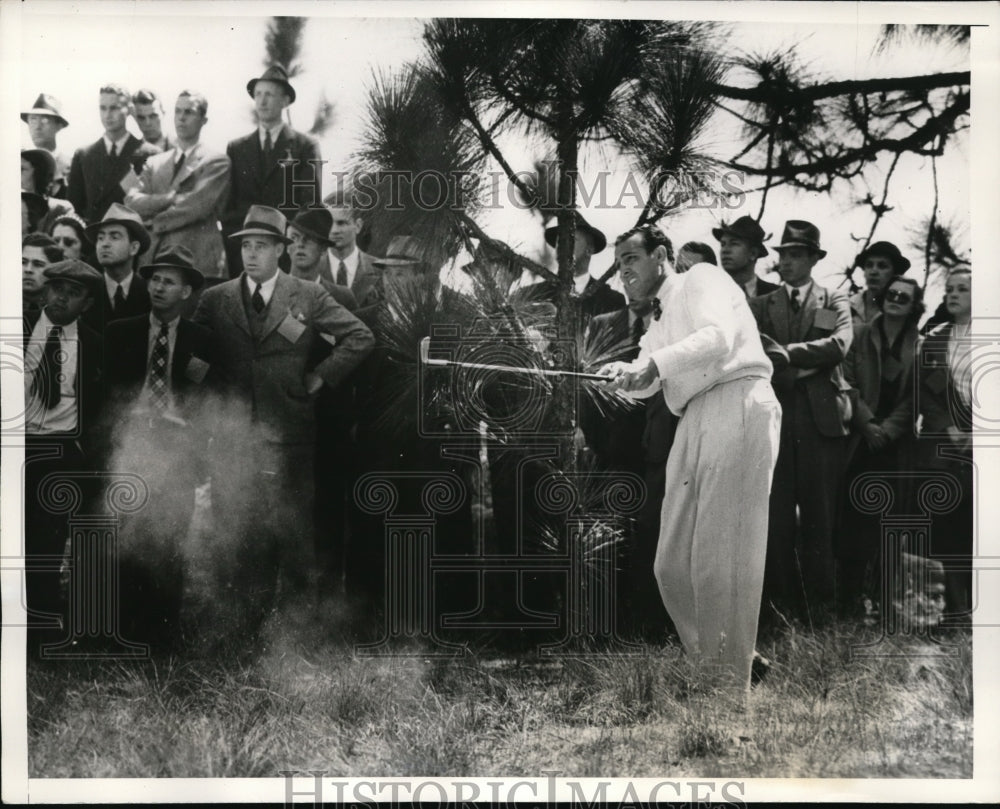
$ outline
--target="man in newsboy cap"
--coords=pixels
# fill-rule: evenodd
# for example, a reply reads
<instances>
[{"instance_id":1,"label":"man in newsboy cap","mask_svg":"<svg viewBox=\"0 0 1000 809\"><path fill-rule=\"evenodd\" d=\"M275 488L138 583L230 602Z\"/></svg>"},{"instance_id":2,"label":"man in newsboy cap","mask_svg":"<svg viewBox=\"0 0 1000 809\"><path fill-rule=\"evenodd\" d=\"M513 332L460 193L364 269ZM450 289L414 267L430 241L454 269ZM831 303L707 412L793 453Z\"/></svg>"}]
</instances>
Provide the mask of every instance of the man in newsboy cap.
<instances>
[{"instance_id":1,"label":"man in newsboy cap","mask_svg":"<svg viewBox=\"0 0 1000 809\"><path fill-rule=\"evenodd\" d=\"M277 264L289 245L284 214L272 207L251 204L240 229L228 237L240 245L243 274L204 291L193 319L212 331L215 345L215 393L224 400L213 411L212 501L220 531L233 533L220 541L220 547L242 548L234 570L236 590L275 593L273 562L268 576L269 560L278 559L282 597L294 601L315 593L317 578L312 517L317 395L323 387L336 388L375 346L372 331L331 297L322 286L281 273ZM328 354L316 363L322 343L334 342ZM257 598L254 606L266 609L269 598Z\"/></svg>"},{"instance_id":2,"label":"man in newsboy cap","mask_svg":"<svg viewBox=\"0 0 1000 809\"><path fill-rule=\"evenodd\" d=\"M259 124L254 132L229 142L226 152L231 162L231 184L228 199L221 218L226 244L229 278L236 278L242 270L240 242L229 238L239 229L250 207L256 205L276 208L286 217L292 217L297 211L322 205L322 166L318 142L309 135L297 132L283 120L284 110L295 101L296 94L284 68L273 64L260 77L251 79L247 85L247 92L253 100ZM283 259L283 269L289 267L287 254Z\"/></svg>"},{"instance_id":3,"label":"man in newsboy cap","mask_svg":"<svg viewBox=\"0 0 1000 809\"><path fill-rule=\"evenodd\" d=\"M771 489L768 548L764 603L771 601L799 611L811 606L813 618L832 606L834 591L833 540L840 481L844 470L847 437L852 413L841 365L854 337L847 295L821 286L812 279L813 266L827 254L820 246L820 230L805 220L789 220L785 225L780 244L773 248L779 253L779 270L783 283L776 291L749 300L761 333L773 339L787 350L788 367L774 373L773 384L783 411L780 446ZM796 507L800 515L800 530L796 532ZM800 603L803 591L808 595L809 604Z\"/></svg>"}]
</instances>

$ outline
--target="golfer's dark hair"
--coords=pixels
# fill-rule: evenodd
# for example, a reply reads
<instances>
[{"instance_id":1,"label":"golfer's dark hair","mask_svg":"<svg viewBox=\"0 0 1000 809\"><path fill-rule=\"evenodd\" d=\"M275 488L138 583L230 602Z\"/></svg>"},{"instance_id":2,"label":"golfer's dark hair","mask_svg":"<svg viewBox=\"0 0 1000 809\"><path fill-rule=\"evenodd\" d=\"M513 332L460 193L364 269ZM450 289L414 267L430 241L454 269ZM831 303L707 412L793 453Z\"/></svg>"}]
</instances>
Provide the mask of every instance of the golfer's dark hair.
<instances>
[{"instance_id":1,"label":"golfer's dark hair","mask_svg":"<svg viewBox=\"0 0 1000 809\"><path fill-rule=\"evenodd\" d=\"M55 263L64 259L65 257L63 249L48 235L38 232L27 234L22 240L22 248L27 247L37 247L42 248L44 254L50 263Z\"/></svg>"},{"instance_id":2,"label":"golfer's dark hair","mask_svg":"<svg viewBox=\"0 0 1000 809\"><path fill-rule=\"evenodd\" d=\"M675 258L672 243L663 230L655 224L645 224L633 228L618 236L615 242L615 246L638 234L642 236L643 246L647 253L652 253L657 247L663 245L666 249L668 261L672 264Z\"/></svg>"},{"instance_id":3,"label":"golfer's dark hair","mask_svg":"<svg viewBox=\"0 0 1000 809\"><path fill-rule=\"evenodd\" d=\"M162 109L162 103L159 97L154 91L147 89L139 89L132 97L132 102L134 105L143 104L143 105L156 104Z\"/></svg>"}]
</instances>

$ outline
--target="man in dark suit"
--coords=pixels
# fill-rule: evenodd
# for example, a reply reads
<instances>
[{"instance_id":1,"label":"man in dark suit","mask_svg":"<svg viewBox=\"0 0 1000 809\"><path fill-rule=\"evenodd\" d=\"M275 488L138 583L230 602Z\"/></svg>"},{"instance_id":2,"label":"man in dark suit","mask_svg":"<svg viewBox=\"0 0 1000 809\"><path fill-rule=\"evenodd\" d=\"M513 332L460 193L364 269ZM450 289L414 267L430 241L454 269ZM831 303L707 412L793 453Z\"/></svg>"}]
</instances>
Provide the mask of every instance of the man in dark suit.
<instances>
[{"instance_id":1,"label":"man in dark suit","mask_svg":"<svg viewBox=\"0 0 1000 809\"><path fill-rule=\"evenodd\" d=\"M201 429L198 409L205 376L212 362L212 339L209 330L180 316L192 294L205 283L188 248L180 246L162 251L141 272L149 287L152 313L110 322L105 333L105 364L108 394L104 425L109 434L107 443L118 451L110 466L117 470L140 474L151 493L146 508L124 520L119 530L120 544L122 624L126 638L168 647L178 640L184 569L181 547L192 517L196 486L205 480L206 433Z\"/></svg>"},{"instance_id":2,"label":"man in dark suit","mask_svg":"<svg viewBox=\"0 0 1000 809\"><path fill-rule=\"evenodd\" d=\"M319 145L314 138L296 131L281 121L285 108L295 101L296 95L282 66L271 66L259 78L251 79L246 88L254 103L259 123L256 131L228 143L227 154L232 164L232 179L228 201L222 216L223 234L228 237L240 228L249 208L254 204L276 208L290 219L298 210L320 205L322 197L322 170ZM237 277L242 270L240 241L226 238L226 251L230 279Z\"/></svg>"},{"instance_id":3,"label":"man in dark suit","mask_svg":"<svg viewBox=\"0 0 1000 809\"><path fill-rule=\"evenodd\" d=\"M319 271L321 276L333 283L350 288L358 304L357 315L369 325L376 310L376 305L383 296L380 274L373 264L374 257L361 250L356 243L363 224L362 218L349 200L341 198L327 199L328 208L331 214L331 226L328 234L330 243L328 251L321 257Z\"/></svg>"},{"instance_id":4,"label":"man in dark suit","mask_svg":"<svg viewBox=\"0 0 1000 809\"><path fill-rule=\"evenodd\" d=\"M29 626L42 630L58 628L59 604L58 570L68 532L68 516L48 507L41 483L51 476L67 475L79 479L79 473L92 469L93 435L102 402L102 338L80 321L80 315L91 307L102 286L101 274L85 263L73 259L56 262L45 269L45 307L24 316L25 432L25 544L27 599ZM37 653L37 645L32 641L30 652Z\"/></svg>"},{"instance_id":5,"label":"man in dark suit","mask_svg":"<svg viewBox=\"0 0 1000 809\"><path fill-rule=\"evenodd\" d=\"M581 406L581 425L600 465L610 469L632 472L643 478L646 486L646 498L640 511L623 570L621 593L628 630L648 639L662 639L663 630L661 598L652 571L659 534L660 516L665 487L665 470L678 419L667 407L660 390L638 402L634 410L619 413L606 420L599 417L588 399ZM657 293L665 279L662 265L651 263L630 266L621 271L623 285L629 302L627 307L614 312L596 315L588 326L587 343L596 346L627 346L626 350L612 353L600 351L603 362L614 361L631 362L638 356L640 339L657 315ZM647 251L651 253L661 243L666 251L670 240L658 229L648 229L641 234Z\"/></svg>"},{"instance_id":6,"label":"man in dark suit","mask_svg":"<svg viewBox=\"0 0 1000 809\"><path fill-rule=\"evenodd\" d=\"M819 229L807 221L791 220L786 223L781 244L776 247L783 284L778 290L749 300L760 331L786 348L789 366L773 376L773 384L783 411L780 448L771 491L767 568L765 580L765 596L791 607L800 604L803 592L813 606L831 606L834 593L833 539L851 415L848 385L840 367L853 339L850 308L846 295L820 286L811 279L813 266L827 253L819 245ZM796 538L796 506L801 518ZM795 557L802 572L800 582Z\"/></svg>"},{"instance_id":7,"label":"man in dark suit","mask_svg":"<svg viewBox=\"0 0 1000 809\"><path fill-rule=\"evenodd\" d=\"M749 216L744 216L729 224L724 222L712 230L713 235L720 243L721 266L744 290L748 298L770 293L778 289L778 285L763 280L756 275L755 266L758 259L769 254L763 242L768 238L759 224Z\"/></svg>"},{"instance_id":8,"label":"man in dark suit","mask_svg":"<svg viewBox=\"0 0 1000 809\"><path fill-rule=\"evenodd\" d=\"M129 133L126 128L130 107L129 92L119 85L108 85L100 89L100 115L105 134L92 145L77 150L72 159L69 176L67 195L75 210L89 224L101 219L111 204L124 202L125 189L122 184L131 185L148 157L159 152L159 148L143 142Z\"/></svg>"},{"instance_id":9,"label":"man in dark suit","mask_svg":"<svg viewBox=\"0 0 1000 809\"><path fill-rule=\"evenodd\" d=\"M576 228L574 232L574 284L570 298L580 313L580 326L584 327L596 315L618 310L627 305L624 296L590 274L591 256L604 250L607 245L607 239L603 232L591 225L580 213L576 212ZM533 300L555 300L558 294L557 284L552 281L544 281L521 288L514 294ZM553 248L557 247L558 229L556 225L545 229L545 241Z\"/></svg>"},{"instance_id":10,"label":"man in dark suit","mask_svg":"<svg viewBox=\"0 0 1000 809\"><path fill-rule=\"evenodd\" d=\"M145 314L150 311L150 301L144 280L134 272L135 258L149 248L150 238L138 214L134 211L118 203L112 203L102 220L89 226L85 232L95 246L96 258L104 278L104 292L100 294L84 316L85 320L90 327L103 334L105 326L113 320Z\"/></svg>"},{"instance_id":11,"label":"man in dark suit","mask_svg":"<svg viewBox=\"0 0 1000 809\"><path fill-rule=\"evenodd\" d=\"M233 574L228 583L253 607L266 610L276 584L274 572L278 568L281 593L285 599L301 598L314 592L317 577L313 530L314 464L317 396L324 385L335 390L375 345L370 330L331 297L320 285L296 279L279 271L278 262L288 243L285 218L277 209L254 205L249 209L242 229L230 237L240 241L245 274L204 291L193 320L211 329L216 350L214 384L219 401L213 408L212 499L218 533L217 546L227 554L220 562ZM329 336L335 343L331 352L314 366L319 343Z\"/></svg>"}]
</instances>

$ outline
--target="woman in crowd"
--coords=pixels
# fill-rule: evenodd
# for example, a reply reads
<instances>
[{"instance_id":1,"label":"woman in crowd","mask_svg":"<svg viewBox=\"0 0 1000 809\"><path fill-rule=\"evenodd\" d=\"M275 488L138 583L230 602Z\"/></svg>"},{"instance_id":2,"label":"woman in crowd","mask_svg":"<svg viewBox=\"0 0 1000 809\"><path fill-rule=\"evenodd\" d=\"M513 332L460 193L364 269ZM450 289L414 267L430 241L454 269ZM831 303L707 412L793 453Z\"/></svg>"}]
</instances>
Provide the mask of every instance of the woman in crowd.
<instances>
[{"instance_id":1,"label":"woman in crowd","mask_svg":"<svg viewBox=\"0 0 1000 809\"><path fill-rule=\"evenodd\" d=\"M62 248L67 259L76 259L84 261L94 266L93 247L86 235L86 224L75 212L62 215L54 221L49 233L56 242Z\"/></svg>"},{"instance_id":2,"label":"woman in crowd","mask_svg":"<svg viewBox=\"0 0 1000 809\"><path fill-rule=\"evenodd\" d=\"M969 336L972 323L971 304L971 267L963 265L950 271L946 281L945 300L949 320L930 331L920 344L918 351L919 386L917 391L920 420L919 457L922 471L947 473L959 486L959 502L953 510L935 514L931 532L931 554L945 563L946 615L950 623L965 623L969 619L972 606L971 589L972 582L971 561L973 546L972 385L972 347Z\"/></svg>"},{"instance_id":3,"label":"woman in crowd","mask_svg":"<svg viewBox=\"0 0 1000 809\"><path fill-rule=\"evenodd\" d=\"M861 475L910 470L914 466L913 393L912 375L920 319L925 309L922 288L912 279L897 276L880 291L875 300L880 310L869 323L860 326L844 364L845 378L851 386L854 430L849 448L845 487L848 503L844 510L838 550L838 594L840 602L847 606L860 605L866 595L885 604L886 600L881 592L880 560L882 548L880 516L863 513L854 504L865 499ZM892 483L897 504L906 503L908 492L903 478L893 478ZM856 480L861 488L853 487Z\"/></svg>"},{"instance_id":4,"label":"woman in crowd","mask_svg":"<svg viewBox=\"0 0 1000 809\"><path fill-rule=\"evenodd\" d=\"M34 231L48 233L55 219L73 211L73 205L67 201L53 198L47 195L56 170L55 158L45 149L26 149L21 151L21 190L40 196L43 202L38 204L41 214L33 225Z\"/></svg>"}]
</instances>

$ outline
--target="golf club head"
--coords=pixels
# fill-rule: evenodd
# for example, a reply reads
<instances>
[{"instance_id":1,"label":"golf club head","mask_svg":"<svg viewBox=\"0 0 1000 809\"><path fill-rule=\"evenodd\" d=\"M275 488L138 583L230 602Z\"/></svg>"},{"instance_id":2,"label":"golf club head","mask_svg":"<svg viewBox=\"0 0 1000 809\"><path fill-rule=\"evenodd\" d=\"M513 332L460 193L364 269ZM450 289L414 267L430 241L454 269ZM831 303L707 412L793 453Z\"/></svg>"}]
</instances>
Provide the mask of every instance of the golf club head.
<instances>
[{"instance_id":1,"label":"golf club head","mask_svg":"<svg viewBox=\"0 0 1000 809\"><path fill-rule=\"evenodd\" d=\"M442 366L450 364L448 360L440 359L433 359L429 357L430 342L431 338L428 336L421 339L419 345L419 357L421 365L429 365Z\"/></svg>"}]
</instances>

